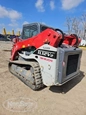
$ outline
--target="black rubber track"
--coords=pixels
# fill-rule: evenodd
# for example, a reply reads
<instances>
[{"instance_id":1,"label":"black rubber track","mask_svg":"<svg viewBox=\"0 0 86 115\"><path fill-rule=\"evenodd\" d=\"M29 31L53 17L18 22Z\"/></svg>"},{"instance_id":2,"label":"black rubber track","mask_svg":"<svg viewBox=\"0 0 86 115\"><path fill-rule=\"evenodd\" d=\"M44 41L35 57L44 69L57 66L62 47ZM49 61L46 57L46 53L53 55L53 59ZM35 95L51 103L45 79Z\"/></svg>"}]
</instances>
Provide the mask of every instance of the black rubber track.
<instances>
[{"instance_id":1,"label":"black rubber track","mask_svg":"<svg viewBox=\"0 0 86 115\"><path fill-rule=\"evenodd\" d=\"M40 69L39 64L36 62L29 62L27 61L28 62L24 61L17 60L19 61L10 61L9 64L9 68L10 72L16 76L22 81L24 82L22 83L24 83L32 89L35 90L37 90L43 87L43 83ZM26 77L22 76L22 73L20 76L20 73L16 72L15 69L12 68L12 65L16 65L16 67L20 67L22 70L21 64L24 68L25 65L25 67L29 65L30 69L26 71L30 71L32 76L32 79L34 79L34 83L31 83L30 80L29 81Z\"/></svg>"}]
</instances>

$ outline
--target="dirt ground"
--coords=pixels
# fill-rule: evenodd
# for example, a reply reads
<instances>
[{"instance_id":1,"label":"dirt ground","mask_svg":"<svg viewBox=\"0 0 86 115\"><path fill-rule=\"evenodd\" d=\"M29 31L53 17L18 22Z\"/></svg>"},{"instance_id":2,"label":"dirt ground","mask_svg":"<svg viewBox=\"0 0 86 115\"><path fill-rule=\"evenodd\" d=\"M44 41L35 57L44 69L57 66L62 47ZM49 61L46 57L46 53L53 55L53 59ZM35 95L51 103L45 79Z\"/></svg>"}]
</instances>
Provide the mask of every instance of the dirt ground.
<instances>
[{"instance_id":1,"label":"dirt ground","mask_svg":"<svg viewBox=\"0 0 86 115\"><path fill-rule=\"evenodd\" d=\"M10 57L10 50L12 46L13 45L9 42L1 42L0 40L0 115L86 115L86 50L83 50L83 53L81 63L81 73L79 77L75 78L69 82L64 85L60 87L55 86L51 87L46 87L39 91L34 91L32 90L23 83L17 78L9 72L8 67L8 61ZM9 105L9 106L7 105L8 103ZM27 106L25 105L26 103L27 105ZM30 100L31 98L31 102Z\"/></svg>"}]
</instances>

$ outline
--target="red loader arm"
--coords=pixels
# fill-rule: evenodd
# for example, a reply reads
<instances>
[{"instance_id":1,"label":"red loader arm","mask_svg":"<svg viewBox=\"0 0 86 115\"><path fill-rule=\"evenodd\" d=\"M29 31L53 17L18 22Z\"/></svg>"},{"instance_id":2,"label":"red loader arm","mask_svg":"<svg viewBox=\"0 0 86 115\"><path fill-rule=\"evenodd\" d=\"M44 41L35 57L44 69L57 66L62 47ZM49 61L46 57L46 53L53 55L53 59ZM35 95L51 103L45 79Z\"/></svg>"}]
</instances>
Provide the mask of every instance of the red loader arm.
<instances>
[{"instance_id":1,"label":"red loader arm","mask_svg":"<svg viewBox=\"0 0 86 115\"><path fill-rule=\"evenodd\" d=\"M24 48L30 47L34 47L36 49L43 45L44 44L48 44L52 46L58 48L56 47L60 47L62 43L68 45L72 46L76 46L77 47L80 41L76 35L68 35L70 36L64 35L62 31L58 29L55 30L51 29L47 29L37 35L33 37L29 38L25 40L19 41L17 39L17 43L14 44L12 50L11 60L15 60L15 58L18 54L18 50L19 51ZM60 31L60 33L58 32L56 31Z\"/></svg>"}]
</instances>

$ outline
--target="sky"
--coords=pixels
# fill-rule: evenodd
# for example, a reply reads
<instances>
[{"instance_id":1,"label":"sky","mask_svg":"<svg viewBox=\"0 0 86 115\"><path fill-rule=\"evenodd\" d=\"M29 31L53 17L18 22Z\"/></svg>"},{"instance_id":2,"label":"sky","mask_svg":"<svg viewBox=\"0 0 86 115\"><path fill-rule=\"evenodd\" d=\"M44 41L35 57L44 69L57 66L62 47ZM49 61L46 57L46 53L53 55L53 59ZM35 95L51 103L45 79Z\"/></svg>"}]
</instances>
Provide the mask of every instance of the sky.
<instances>
[{"instance_id":1,"label":"sky","mask_svg":"<svg viewBox=\"0 0 86 115\"><path fill-rule=\"evenodd\" d=\"M36 22L44 23L45 24L53 27L63 29L61 30L66 31L67 29L65 25L66 19L68 17L75 17L79 18L83 13L86 13L86 0L0 0L0 33L2 33L2 30L4 26L6 29L6 31L11 31L13 28L15 32L16 32L20 30L21 32L23 24L31 23Z\"/></svg>"}]
</instances>

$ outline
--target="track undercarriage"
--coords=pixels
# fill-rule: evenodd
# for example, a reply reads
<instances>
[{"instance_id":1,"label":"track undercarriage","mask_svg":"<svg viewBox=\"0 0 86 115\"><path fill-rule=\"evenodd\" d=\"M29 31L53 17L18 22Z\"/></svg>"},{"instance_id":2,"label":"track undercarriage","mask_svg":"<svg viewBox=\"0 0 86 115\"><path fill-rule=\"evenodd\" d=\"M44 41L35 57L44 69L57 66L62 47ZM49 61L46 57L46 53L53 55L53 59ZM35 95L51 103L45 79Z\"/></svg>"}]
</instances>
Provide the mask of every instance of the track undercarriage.
<instances>
[{"instance_id":1,"label":"track undercarriage","mask_svg":"<svg viewBox=\"0 0 86 115\"><path fill-rule=\"evenodd\" d=\"M9 64L9 68L10 72L16 76L28 86L32 89L35 90L42 88L43 86L41 74L40 68L38 63L33 61L30 62L21 60L17 60L15 61L10 61Z\"/></svg>"}]
</instances>

